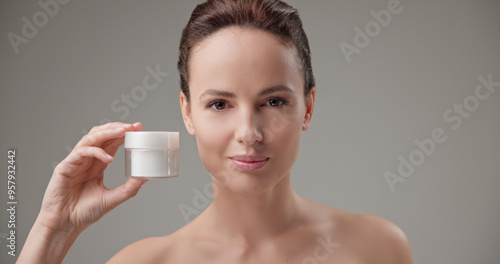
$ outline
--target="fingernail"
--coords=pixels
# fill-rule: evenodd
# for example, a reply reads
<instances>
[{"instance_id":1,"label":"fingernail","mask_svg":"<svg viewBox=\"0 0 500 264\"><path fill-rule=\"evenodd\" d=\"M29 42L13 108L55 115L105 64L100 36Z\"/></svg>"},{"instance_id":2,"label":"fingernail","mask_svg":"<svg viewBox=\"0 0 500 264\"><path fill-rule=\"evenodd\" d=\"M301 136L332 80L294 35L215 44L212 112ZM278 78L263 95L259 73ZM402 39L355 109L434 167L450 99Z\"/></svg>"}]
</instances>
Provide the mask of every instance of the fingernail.
<instances>
[{"instance_id":1,"label":"fingernail","mask_svg":"<svg viewBox=\"0 0 500 264\"><path fill-rule=\"evenodd\" d=\"M140 123L141 122L137 122L133 124L134 127L139 125Z\"/></svg>"},{"instance_id":2,"label":"fingernail","mask_svg":"<svg viewBox=\"0 0 500 264\"><path fill-rule=\"evenodd\" d=\"M121 131L125 128L122 126L115 128L115 131Z\"/></svg>"}]
</instances>

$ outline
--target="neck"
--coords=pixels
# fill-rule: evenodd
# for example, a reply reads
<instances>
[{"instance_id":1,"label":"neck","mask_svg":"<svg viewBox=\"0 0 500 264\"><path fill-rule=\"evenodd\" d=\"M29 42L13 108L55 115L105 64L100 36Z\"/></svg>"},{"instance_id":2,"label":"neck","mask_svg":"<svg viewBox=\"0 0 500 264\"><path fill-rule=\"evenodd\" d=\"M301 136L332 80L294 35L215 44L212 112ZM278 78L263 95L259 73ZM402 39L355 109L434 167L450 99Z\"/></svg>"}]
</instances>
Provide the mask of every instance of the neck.
<instances>
[{"instance_id":1,"label":"neck","mask_svg":"<svg viewBox=\"0 0 500 264\"><path fill-rule=\"evenodd\" d=\"M233 241L250 245L259 243L264 240L269 239L290 230L300 222L304 213L301 204L302 198L293 191L290 181L290 175L288 175L270 189L257 194L246 194L236 193L220 185L214 179L214 190L215 196L212 203L205 212L210 221L211 226L219 234L223 235Z\"/></svg>"}]
</instances>

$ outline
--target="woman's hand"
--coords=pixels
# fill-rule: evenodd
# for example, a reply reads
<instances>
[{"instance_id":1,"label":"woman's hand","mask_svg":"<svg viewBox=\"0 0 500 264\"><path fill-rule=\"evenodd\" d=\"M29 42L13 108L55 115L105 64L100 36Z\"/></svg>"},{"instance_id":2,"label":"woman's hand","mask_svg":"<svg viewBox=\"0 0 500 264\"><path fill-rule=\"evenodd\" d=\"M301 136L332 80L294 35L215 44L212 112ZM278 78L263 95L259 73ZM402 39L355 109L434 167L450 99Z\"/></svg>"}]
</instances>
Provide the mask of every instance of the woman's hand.
<instances>
[{"instance_id":1,"label":"woman's hand","mask_svg":"<svg viewBox=\"0 0 500 264\"><path fill-rule=\"evenodd\" d=\"M138 123L133 125L116 122L95 127L79 141L70 154L56 166L44 196L38 220L45 227L53 230L79 233L98 220L104 215L123 202L136 195L141 186L148 181L128 178L127 182L113 190L107 189L103 184L104 171L108 164L112 162L117 149L124 143L124 136L126 131L142 131L142 124Z\"/></svg>"},{"instance_id":2,"label":"woman's hand","mask_svg":"<svg viewBox=\"0 0 500 264\"><path fill-rule=\"evenodd\" d=\"M139 122L133 125L116 122L95 127L79 141L70 154L56 166L45 193L40 212L30 232L16 263L23 264L62 263L66 254L80 233L108 212L123 202L136 195L140 187L148 180L129 179L122 185L112 190L107 189L103 184L104 171L108 164L112 162L117 149L124 143L124 136L126 131L142 131L142 126Z\"/></svg>"}]
</instances>

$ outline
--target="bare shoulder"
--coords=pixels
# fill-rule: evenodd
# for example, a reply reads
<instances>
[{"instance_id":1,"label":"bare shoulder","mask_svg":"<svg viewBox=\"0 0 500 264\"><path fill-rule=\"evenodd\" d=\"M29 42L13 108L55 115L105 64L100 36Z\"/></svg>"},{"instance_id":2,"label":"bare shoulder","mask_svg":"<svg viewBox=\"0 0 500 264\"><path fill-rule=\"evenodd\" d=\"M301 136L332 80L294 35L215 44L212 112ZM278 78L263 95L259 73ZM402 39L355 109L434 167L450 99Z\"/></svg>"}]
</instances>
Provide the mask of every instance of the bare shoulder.
<instances>
[{"instance_id":1,"label":"bare shoulder","mask_svg":"<svg viewBox=\"0 0 500 264\"><path fill-rule=\"evenodd\" d=\"M330 234L331 240L339 245L336 255L341 263L402 264L413 264L412 255L408 239L403 231L397 225L386 219L374 215L362 214L358 214L335 208L307 200L307 208L311 208L310 215L315 215L314 219L322 219L314 224L323 227L319 232Z\"/></svg>"},{"instance_id":2,"label":"bare shoulder","mask_svg":"<svg viewBox=\"0 0 500 264\"><path fill-rule=\"evenodd\" d=\"M380 263L389 264L393 263L402 264L413 264L409 242L404 232L395 224L384 218L372 215L363 215L351 213L345 213L344 216L350 231L352 244L351 245L361 252L371 263Z\"/></svg>"},{"instance_id":3,"label":"bare shoulder","mask_svg":"<svg viewBox=\"0 0 500 264\"><path fill-rule=\"evenodd\" d=\"M131 244L124 248L111 258L107 263L108 264L121 263L119 264L134 263L162 263L165 257L165 253L169 251L173 244L171 236L166 236L164 237L154 237L143 239Z\"/></svg>"}]
</instances>

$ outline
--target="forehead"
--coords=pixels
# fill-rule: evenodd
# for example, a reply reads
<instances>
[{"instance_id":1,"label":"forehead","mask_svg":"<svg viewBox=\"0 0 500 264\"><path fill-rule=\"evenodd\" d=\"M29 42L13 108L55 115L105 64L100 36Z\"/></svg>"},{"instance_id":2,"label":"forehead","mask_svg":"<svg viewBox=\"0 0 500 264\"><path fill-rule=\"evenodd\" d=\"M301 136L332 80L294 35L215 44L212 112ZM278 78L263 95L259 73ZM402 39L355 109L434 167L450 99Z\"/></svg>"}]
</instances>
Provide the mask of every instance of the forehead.
<instances>
[{"instance_id":1,"label":"forehead","mask_svg":"<svg viewBox=\"0 0 500 264\"><path fill-rule=\"evenodd\" d=\"M243 86L247 85L260 86L286 85L292 88L298 89L304 87L296 49L291 45L284 44L277 36L262 30L251 28L244 28L233 26L219 31L208 37L194 47L191 55L190 70L190 88L213 86L220 87Z\"/></svg>"}]
</instances>

